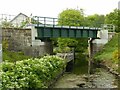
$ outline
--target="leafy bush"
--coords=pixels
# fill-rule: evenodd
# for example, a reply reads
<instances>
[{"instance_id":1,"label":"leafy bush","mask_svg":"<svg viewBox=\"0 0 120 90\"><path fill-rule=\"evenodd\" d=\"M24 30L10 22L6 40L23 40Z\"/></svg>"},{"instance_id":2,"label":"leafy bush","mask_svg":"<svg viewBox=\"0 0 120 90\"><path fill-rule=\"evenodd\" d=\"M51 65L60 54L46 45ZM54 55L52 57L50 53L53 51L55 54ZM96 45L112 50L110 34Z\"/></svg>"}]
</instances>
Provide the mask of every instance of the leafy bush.
<instances>
[{"instance_id":1,"label":"leafy bush","mask_svg":"<svg viewBox=\"0 0 120 90\"><path fill-rule=\"evenodd\" d=\"M21 52L15 52L6 50L4 51L3 52L3 61L15 62L16 61L22 61L20 60L31 58L31 56L27 56L23 54L25 53Z\"/></svg>"},{"instance_id":2,"label":"leafy bush","mask_svg":"<svg viewBox=\"0 0 120 90\"><path fill-rule=\"evenodd\" d=\"M47 88L49 84L51 81L52 80L62 71L65 66L65 60L62 59L62 58L55 56L44 56L44 57L40 59L36 58L34 59L30 59L19 61L18 61L15 63L10 62L6 62L2 63L2 72L0 72L2 76L2 87L3 89L14 88L20 88L24 89L25 88L32 89Z\"/></svg>"},{"instance_id":3,"label":"leafy bush","mask_svg":"<svg viewBox=\"0 0 120 90\"><path fill-rule=\"evenodd\" d=\"M54 53L66 53L71 51L71 48L70 47L58 48L60 47L55 47L53 50Z\"/></svg>"},{"instance_id":4,"label":"leafy bush","mask_svg":"<svg viewBox=\"0 0 120 90\"><path fill-rule=\"evenodd\" d=\"M118 63L118 57L119 53L118 55L118 50L115 50L113 53L113 61L116 63Z\"/></svg>"},{"instance_id":5,"label":"leafy bush","mask_svg":"<svg viewBox=\"0 0 120 90\"><path fill-rule=\"evenodd\" d=\"M63 53L70 52L72 49L69 47L75 47L78 43L76 39L72 38L58 38L57 43L57 45L58 47L54 49L54 53Z\"/></svg>"}]
</instances>

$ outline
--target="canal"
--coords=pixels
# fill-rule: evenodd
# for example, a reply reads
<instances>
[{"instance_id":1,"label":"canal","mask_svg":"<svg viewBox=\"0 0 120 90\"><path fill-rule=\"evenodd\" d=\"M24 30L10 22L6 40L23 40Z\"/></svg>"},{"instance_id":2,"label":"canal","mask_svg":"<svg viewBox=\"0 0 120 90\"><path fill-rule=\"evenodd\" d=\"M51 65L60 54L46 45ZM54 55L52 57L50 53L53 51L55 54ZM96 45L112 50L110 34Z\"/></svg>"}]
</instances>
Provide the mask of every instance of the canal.
<instances>
[{"instance_id":1,"label":"canal","mask_svg":"<svg viewBox=\"0 0 120 90\"><path fill-rule=\"evenodd\" d=\"M76 58L73 70L70 72L65 72L62 77L58 79L58 80L53 87L54 88L117 88L118 84L117 86L118 82L117 84L118 81L116 77L115 76L104 69L103 68L93 67L91 71L93 72L89 75L88 72L88 62L85 56L83 55L79 56L82 58L77 57L79 58Z\"/></svg>"}]
</instances>

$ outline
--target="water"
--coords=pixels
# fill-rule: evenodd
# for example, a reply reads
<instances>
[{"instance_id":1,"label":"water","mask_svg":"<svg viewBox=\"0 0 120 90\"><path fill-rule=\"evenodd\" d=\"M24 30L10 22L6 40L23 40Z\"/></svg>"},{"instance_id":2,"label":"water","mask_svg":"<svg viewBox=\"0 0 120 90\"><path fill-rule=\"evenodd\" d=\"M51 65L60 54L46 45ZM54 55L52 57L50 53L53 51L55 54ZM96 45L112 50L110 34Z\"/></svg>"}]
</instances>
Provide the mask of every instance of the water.
<instances>
[{"instance_id":1,"label":"water","mask_svg":"<svg viewBox=\"0 0 120 90\"><path fill-rule=\"evenodd\" d=\"M93 73L89 76L88 73L88 64L86 60L85 61L85 57L83 57L81 61L80 58L78 61L77 59L73 70L71 73L66 73L55 83L54 88L117 88L117 80L115 76L105 70L101 68L95 68L93 69L94 73ZM90 77L89 79L88 76Z\"/></svg>"},{"instance_id":2,"label":"water","mask_svg":"<svg viewBox=\"0 0 120 90\"><path fill-rule=\"evenodd\" d=\"M96 68L96 70L94 74L91 75L93 76L89 79L93 82L92 83L95 87L96 88L117 88L117 80L114 75L113 75L105 70L101 68Z\"/></svg>"}]
</instances>

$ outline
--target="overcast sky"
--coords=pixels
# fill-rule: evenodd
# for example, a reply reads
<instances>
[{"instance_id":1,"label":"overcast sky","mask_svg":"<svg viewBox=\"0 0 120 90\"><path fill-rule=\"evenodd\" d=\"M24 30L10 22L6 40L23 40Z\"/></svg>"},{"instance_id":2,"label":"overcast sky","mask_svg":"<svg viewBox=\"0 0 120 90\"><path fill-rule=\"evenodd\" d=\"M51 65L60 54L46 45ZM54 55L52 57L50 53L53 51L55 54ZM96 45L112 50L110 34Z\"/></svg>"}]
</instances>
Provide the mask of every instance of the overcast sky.
<instances>
[{"instance_id":1,"label":"overcast sky","mask_svg":"<svg viewBox=\"0 0 120 90\"><path fill-rule=\"evenodd\" d=\"M33 16L34 15L42 16L53 17L57 17L59 13L66 9L67 8L79 9L80 8L84 9L84 13L87 15L91 15L96 13L99 14L104 14L104 15L111 12L112 11L114 10L112 9L118 8L118 1L120 1L120 0L1 0L0 3L0 14L10 14L15 15L21 12L29 16L30 16L31 12Z\"/></svg>"}]
</instances>

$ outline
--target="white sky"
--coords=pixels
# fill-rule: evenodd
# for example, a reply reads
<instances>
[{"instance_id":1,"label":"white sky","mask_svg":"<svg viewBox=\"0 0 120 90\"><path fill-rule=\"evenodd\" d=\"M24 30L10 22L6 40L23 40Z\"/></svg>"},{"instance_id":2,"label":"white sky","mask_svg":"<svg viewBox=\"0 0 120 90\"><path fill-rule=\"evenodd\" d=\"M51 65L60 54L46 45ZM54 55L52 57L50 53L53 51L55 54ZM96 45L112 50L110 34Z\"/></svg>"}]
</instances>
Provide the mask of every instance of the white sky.
<instances>
[{"instance_id":1,"label":"white sky","mask_svg":"<svg viewBox=\"0 0 120 90\"><path fill-rule=\"evenodd\" d=\"M0 14L9 14L16 15L21 12L29 16L30 16L31 12L33 16L34 15L41 16L53 17L57 17L59 13L66 9L66 8L70 8L77 9L77 7L80 8L84 9L84 13L87 15L91 15L96 13L99 14L104 14L104 15L111 12L112 11L114 10L112 9L118 8L118 1L120 1L120 0L1 0L0 3Z\"/></svg>"}]
</instances>

